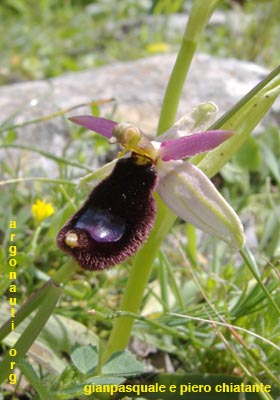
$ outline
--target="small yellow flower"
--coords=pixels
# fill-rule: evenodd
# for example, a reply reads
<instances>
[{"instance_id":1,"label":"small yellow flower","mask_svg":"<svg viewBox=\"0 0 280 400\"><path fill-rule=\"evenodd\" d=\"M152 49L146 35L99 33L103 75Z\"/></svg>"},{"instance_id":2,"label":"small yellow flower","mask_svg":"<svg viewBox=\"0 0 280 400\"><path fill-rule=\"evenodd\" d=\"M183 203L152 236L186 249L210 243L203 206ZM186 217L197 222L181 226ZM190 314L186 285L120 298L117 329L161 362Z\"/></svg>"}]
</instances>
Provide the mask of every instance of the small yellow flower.
<instances>
[{"instance_id":1,"label":"small yellow flower","mask_svg":"<svg viewBox=\"0 0 280 400\"><path fill-rule=\"evenodd\" d=\"M46 203L46 202L39 199L37 199L35 203L32 206L32 215L35 220L36 225L39 225L42 221L50 216L54 213L54 209L51 203Z\"/></svg>"},{"instance_id":2,"label":"small yellow flower","mask_svg":"<svg viewBox=\"0 0 280 400\"><path fill-rule=\"evenodd\" d=\"M150 53L163 53L168 51L169 49L169 47L167 43L163 42L153 42L155 43L151 43L146 46L146 50Z\"/></svg>"}]
</instances>

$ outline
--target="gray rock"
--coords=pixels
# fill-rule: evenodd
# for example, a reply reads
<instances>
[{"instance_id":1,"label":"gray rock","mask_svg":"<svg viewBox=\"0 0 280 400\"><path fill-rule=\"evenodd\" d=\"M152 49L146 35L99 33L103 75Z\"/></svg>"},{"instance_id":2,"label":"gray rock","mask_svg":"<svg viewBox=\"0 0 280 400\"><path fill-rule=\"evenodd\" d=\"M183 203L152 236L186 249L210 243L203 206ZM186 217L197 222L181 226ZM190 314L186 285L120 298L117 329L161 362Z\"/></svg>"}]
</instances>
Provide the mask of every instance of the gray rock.
<instances>
[{"instance_id":1,"label":"gray rock","mask_svg":"<svg viewBox=\"0 0 280 400\"><path fill-rule=\"evenodd\" d=\"M115 98L117 102L117 118L121 120L128 120L137 124L145 130L155 130L164 93L175 59L175 55L160 55L131 62L111 65L79 73L69 74L52 80L54 94L57 104L64 108L93 99ZM178 114L178 118L190 111L193 107L199 103L212 100L219 106L221 114L237 101L262 79L268 72L255 64L231 59L221 59L201 54L195 57L185 86Z\"/></svg>"},{"instance_id":2,"label":"gray rock","mask_svg":"<svg viewBox=\"0 0 280 400\"><path fill-rule=\"evenodd\" d=\"M118 63L81 72L71 73L49 80L27 82L0 87L0 105L1 109L0 122L8 124L21 123L53 113L60 110L93 100L102 100L114 97L116 102L116 113L113 117L117 120L133 122L146 132L151 132L155 130L166 85L175 60L175 54L165 54L123 63ZM214 101L219 107L221 114L234 104L261 80L268 73L265 69L253 63L246 62L233 59L222 59L199 53L194 59L183 93L178 113L178 119L189 111L196 105L202 102ZM24 143L38 147L60 156L69 135L70 126L64 116L49 121L26 126L17 130L19 143ZM54 164L40 156L28 155L25 160L26 166L31 166L34 174L43 169L50 177L55 174ZM102 116L108 115L112 110L112 102L100 107ZM279 101L269 115L269 122L273 121L279 109ZM68 113L67 116L90 112L89 108L82 108Z\"/></svg>"}]
</instances>

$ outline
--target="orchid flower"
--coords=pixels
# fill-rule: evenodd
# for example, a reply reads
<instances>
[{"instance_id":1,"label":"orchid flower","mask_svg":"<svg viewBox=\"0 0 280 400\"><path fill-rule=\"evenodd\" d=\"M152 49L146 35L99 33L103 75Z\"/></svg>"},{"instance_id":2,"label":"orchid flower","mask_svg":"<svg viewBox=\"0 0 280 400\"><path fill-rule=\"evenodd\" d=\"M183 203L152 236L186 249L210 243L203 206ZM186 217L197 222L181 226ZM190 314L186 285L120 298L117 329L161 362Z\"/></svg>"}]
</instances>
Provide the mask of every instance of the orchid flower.
<instances>
[{"instance_id":1,"label":"orchid flower","mask_svg":"<svg viewBox=\"0 0 280 400\"><path fill-rule=\"evenodd\" d=\"M156 190L163 201L174 214L198 228L227 242L235 249L240 249L244 243L243 227L237 215L208 178L201 170L184 159L213 149L232 136L232 132L221 130L214 130L186 134L184 118L156 140L150 140L134 125L86 115L71 117L71 121L96 132L108 138L110 143L120 143L124 149L119 155L112 172L93 189L85 203L60 230L57 239L58 246L73 257L84 269L101 270L121 262L136 252L146 239L153 227L156 211L156 203L152 193Z\"/></svg>"}]
</instances>

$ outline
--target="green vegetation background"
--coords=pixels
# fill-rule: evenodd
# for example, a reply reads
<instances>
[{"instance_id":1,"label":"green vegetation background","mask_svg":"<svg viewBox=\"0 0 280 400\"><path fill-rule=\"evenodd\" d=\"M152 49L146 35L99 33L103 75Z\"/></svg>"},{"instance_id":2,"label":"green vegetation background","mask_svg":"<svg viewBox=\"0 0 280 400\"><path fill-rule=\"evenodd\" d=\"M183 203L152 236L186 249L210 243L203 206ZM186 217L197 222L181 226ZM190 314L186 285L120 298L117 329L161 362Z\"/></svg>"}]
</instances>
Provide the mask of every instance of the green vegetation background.
<instances>
[{"instance_id":1,"label":"green vegetation background","mask_svg":"<svg viewBox=\"0 0 280 400\"><path fill-rule=\"evenodd\" d=\"M279 344L279 318L246 267L236 255L230 253L227 246L207 238L199 242L193 229L178 222L158 257L143 306L145 312L153 311L155 301L160 313L136 320L134 335L150 346L149 356L142 354L147 363L164 369L168 356L177 372L219 373L243 376L246 368L256 378L276 385L279 374L279 354L270 343ZM2 0L0 7L0 39L1 45L0 84L8 84L27 80L42 79L118 61L127 61L163 51L177 52L181 37L165 29L165 25L146 24L147 19L162 16L166 22L173 12L184 13L190 6L190 1L108 1ZM231 163L224 168L216 179L221 191L240 215L253 217L253 230L259 242L254 255L261 278L279 305L279 289L277 285L280 251L280 165L280 143L279 128L272 125L246 143ZM104 339L108 337L113 322L107 316L117 309L130 267L129 262L123 267L103 274L77 273L64 289L64 294L56 311L60 324L51 321L53 336L45 334L40 340L41 349L46 347L53 353L47 369L34 367L39 382L58 393L85 377L69 359L75 343L81 344L81 336L85 331ZM14 214L18 218L17 244L19 251L18 304L22 304L67 258L55 248L54 239L62 218L81 202L84 190L77 194L74 185L59 186L55 183L48 185L38 183L31 185L23 182L9 186L9 190L1 188L0 207L5 211L3 228ZM208 28L199 50L216 55L254 61L270 69L279 64L279 23L280 7L278 1L249 1L241 8L234 2L228 1L222 8L226 13L235 10L239 22L238 26L214 26ZM85 148L94 142L103 156L108 149L105 142L73 126L64 155L73 143L83 139L83 145L77 147L77 161L86 160ZM31 206L37 198L44 198L55 206L55 215L44 222L38 233L32 219ZM13 161L7 151L1 162L1 181L25 175ZM215 318L219 313L227 322L242 328L242 340L236 340L225 327L221 327L218 334L212 324L202 320ZM182 300L189 316L199 319L194 321L171 317L168 313L182 311ZM71 181L71 171L66 163L58 162L61 179ZM1 226L1 261L6 260L5 250L8 240ZM3 133L2 143L13 143L16 138L16 130ZM1 283L1 294L5 302L8 297L9 280L4 278ZM26 398L35 398L34 391L29 385L24 389ZM67 342L59 329L61 320L68 331ZM89 309L97 310L96 320L87 313ZM156 361L152 355L155 348L160 359ZM67 369L59 373L62 360ZM9 389L5 388L2 395L9 393ZM183 341L178 331L185 334ZM184 243L187 236L189 245ZM64 208L69 200L69 208Z\"/></svg>"}]
</instances>

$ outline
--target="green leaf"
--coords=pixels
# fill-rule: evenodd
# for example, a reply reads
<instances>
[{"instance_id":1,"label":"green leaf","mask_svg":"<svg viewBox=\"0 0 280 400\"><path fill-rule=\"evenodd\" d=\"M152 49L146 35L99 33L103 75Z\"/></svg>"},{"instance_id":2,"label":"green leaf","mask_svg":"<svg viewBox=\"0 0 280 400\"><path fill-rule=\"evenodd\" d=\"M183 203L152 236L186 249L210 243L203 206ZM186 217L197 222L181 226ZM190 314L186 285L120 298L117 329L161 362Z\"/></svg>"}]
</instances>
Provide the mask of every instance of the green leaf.
<instances>
[{"instance_id":1,"label":"green leaf","mask_svg":"<svg viewBox=\"0 0 280 400\"><path fill-rule=\"evenodd\" d=\"M79 345L85 345L90 342L91 343L98 344L98 337L81 323L64 316L54 314L50 318L33 345L29 350L29 357L47 369L53 371L57 374L61 374L67 365L67 360L61 357L61 352L69 353L71 347L79 341ZM18 326L16 330L11 332L2 342L7 345L18 340L29 322L32 320L32 316L30 316ZM0 305L0 326L4 323L10 312L10 309L7 303L3 301Z\"/></svg>"},{"instance_id":2,"label":"green leaf","mask_svg":"<svg viewBox=\"0 0 280 400\"><path fill-rule=\"evenodd\" d=\"M234 159L239 166L244 169L250 171L255 171L259 168L261 160L260 148L258 143L255 138L251 137L250 136L247 140L235 155Z\"/></svg>"},{"instance_id":3,"label":"green leaf","mask_svg":"<svg viewBox=\"0 0 280 400\"><path fill-rule=\"evenodd\" d=\"M277 181L279 184L280 180L280 172L279 161L275 156L272 149L269 148L266 144L262 143L261 145L263 154L263 158L269 169L271 173Z\"/></svg>"},{"instance_id":4,"label":"green leaf","mask_svg":"<svg viewBox=\"0 0 280 400\"><path fill-rule=\"evenodd\" d=\"M235 133L232 137L223 143L214 150L202 156L196 156L192 158L192 162L198 166L208 177L213 177L232 157L241 147L246 141L255 127L263 118L270 109L280 93L280 66L273 71L234 106L208 129L221 129L230 130Z\"/></svg>"},{"instance_id":5,"label":"green leaf","mask_svg":"<svg viewBox=\"0 0 280 400\"><path fill-rule=\"evenodd\" d=\"M136 358L133 354L127 351L121 352L115 352L107 361L102 368L102 374L114 375L123 376L130 376L139 374L144 372L144 365L139 361Z\"/></svg>"},{"instance_id":6,"label":"green leaf","mask_svg":"<svg viewBox=\"0 0 280 400\"><path fill-rule=\"evenodd\" d=\"M273 257L274 253L276 252L279 245L280 227L280 223L277 212L279 213L280 211L279 207L269 214L267 219L266 220L265 225L263 230L263 234L259 244L259 251L265 251L267 256Z\"/></svg>"},{"instance_id":7,"label":"green leaf","mask_svg":"<svg viewBox=\"0 0 280 400\"><path fill-rule=\"evenodd\" d=\"M71 357L72 361L75 366L81 373L86 374L87 374L94 371L98 364L98 355L97 346L88 345L86 346L78 347L72 352Z\"/></svg>"}]
</instances>

